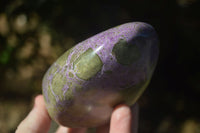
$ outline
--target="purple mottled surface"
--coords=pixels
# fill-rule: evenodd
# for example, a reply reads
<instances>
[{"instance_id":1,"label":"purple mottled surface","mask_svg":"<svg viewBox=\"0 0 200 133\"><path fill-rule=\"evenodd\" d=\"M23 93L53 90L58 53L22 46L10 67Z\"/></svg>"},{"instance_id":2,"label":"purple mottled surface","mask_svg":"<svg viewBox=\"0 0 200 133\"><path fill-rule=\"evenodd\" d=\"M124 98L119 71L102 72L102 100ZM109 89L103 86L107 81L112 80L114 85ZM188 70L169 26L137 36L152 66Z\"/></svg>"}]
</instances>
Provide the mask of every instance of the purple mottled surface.
<instances>
[{"instance_id":1,"label":"purple mottled surface","mask_svg":"<svg viewBox=\"0 0 200 133\"><path fill-rule=\"evenodd\" d=\"M122 102L124 102L130 105L135 103L135 102L145 89L149 82L157 62L158 54L158 39L155 31L152 26L145 23L137 22L129 23L118 26L98 34L78 44L69 50L54 63L44 76L43 83L43 92L48 110L51 117L59 123L65 126L76 127L92 127L101 125L108 121L114 106Z\"/></svg>"}]
</instances>

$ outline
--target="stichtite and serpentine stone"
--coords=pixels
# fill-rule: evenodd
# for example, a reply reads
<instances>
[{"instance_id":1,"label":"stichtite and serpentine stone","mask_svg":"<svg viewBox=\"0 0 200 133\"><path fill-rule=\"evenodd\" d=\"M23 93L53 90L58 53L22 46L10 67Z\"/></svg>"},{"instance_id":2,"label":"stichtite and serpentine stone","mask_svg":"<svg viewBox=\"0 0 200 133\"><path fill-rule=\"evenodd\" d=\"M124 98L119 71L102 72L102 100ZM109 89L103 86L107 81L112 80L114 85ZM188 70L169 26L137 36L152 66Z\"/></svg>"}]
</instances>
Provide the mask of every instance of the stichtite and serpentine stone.
<instances>
[{"instance_id":1,"label":"stichtite and serpentine stone","mask_svg":"<svg viewBox=\"0 0 200 133\"><path fill-rule=\"evenodd\" d=\"M104 124L109 121L113 108L120 103L124 103L130 105L134 104L139 97L143 92L149 83L157 61L159 52L158 45L159 41L156 33L153 27L148 24L140 22L134 22L130 23L127 23L110 29L96 35L78 44L67 51L52 65L46 73L43 79L43 93L45 100L47 109L52 119L53 119L58 123L64 126L73 127L95 127Z\"/></svg>"}]
</instances>

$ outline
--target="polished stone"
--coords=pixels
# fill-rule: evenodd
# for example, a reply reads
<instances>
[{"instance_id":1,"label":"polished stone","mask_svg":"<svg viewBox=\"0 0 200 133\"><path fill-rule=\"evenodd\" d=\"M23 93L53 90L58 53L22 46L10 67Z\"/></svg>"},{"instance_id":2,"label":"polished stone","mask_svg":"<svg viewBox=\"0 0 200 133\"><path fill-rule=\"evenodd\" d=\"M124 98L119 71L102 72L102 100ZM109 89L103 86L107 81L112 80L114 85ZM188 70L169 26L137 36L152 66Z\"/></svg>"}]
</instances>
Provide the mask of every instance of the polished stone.
<instances>
[{"instance_id":1,"label":"polished stone","mask_svg":"<svg viewBox=\"0 0 200 133\"><path fill-rule=\"evenodd\" d=\"M57 122L62 125L70 127L93 127L101 125L105 123L109 120L113 107L120 103L125 103L129 105L133 105L145 89L149 83L156 65L159 51L158 46L158 37L153 27L148 24L140 22L134 22L121 25L110 29L96 35L78 44L64 53L49 69L46 73L43 79L43 92L49 114Z\"/></svg>"}]
</instances>

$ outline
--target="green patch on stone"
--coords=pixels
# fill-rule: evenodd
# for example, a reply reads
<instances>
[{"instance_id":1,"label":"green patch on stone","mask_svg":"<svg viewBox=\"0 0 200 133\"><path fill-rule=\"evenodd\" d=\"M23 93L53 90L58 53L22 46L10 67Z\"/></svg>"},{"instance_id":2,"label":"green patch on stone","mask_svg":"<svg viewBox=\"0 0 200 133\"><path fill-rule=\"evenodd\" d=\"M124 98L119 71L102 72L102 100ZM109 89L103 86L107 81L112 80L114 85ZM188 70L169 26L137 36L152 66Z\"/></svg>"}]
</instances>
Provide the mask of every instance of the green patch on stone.
<instances>
[{"instance_id":1,"label":"green patch on stone","mask_svg":"<svg viewBox=\"0 0 200 133\"><path fill-rule=\"evenodd\" d=\"M48 92L48 98L50 102L50 105L55 106L56 104L56 100L55 96L54 96L52 91L50 87L50 84L48 84L48 89L47 94Z\"/></svg>"},{"instance_id":2,"label":"green patch on stone","mask_svg":"<svg viewBox=\"0 0 200 133\"><path fill-rule=\"evenodd\" d=\"M60 100L64 99L63 92L62 90L67 82L66 76L62 73L59 73L59 72L55 74L52 80L52 87L54 92L60 99Z\"/></svg>"},{"instance_id":3,"label":"green patch on stone","mask_svg":"<svg viewBox=\"0 0 200 133\"><path fill-rule=\"evenodd\" d=\"M73 90L70 86L65 94L65 98L68 100L71 100L73 97L73 91L71 90Z\"/></svg>"},{"instance_id":4,"label":"green patch on stone","mask_svg":"<svg viewBox=\"0 0 200 133\"><path fill-rule=\"evenodd\" d=\"M73 53L72 57L71 55L70 63L73 63L76 58L77 54Z\"/></svg>"},{"instance_id":5,"label":"green patch on stone","mask_svg":"<svg viewBox=\"0 0 200 133\"><path fill-rule=\"evenodd\" d=\"M68 72L70 73L68 74L70 78L73 78L74 76L72 72Z\"/></svg>"},{"instance_id":6,"label":"green patch on stone","mask_svg":"<svg viewBox=\"0 0 200 133\"><path fill-rule=\"evenodd\" d=\"M49 71L49 75L54 74L58 69L54 63L50 68Z\"/></svg>"},{"instance_id":7,"label":"green patch on stone","mask_svg":"<svg viewBox=\"0 0 200 133\"><path fill-rule=\"evenodd\" d=\"M97 74L101 69L103 65L103 64L99 56L94 52L92 48L90 48L86 51L75 60L74 65L74 71L75 71L77 76L82 79L84 80L88 80Z\"/></svg>"},{"instance_id":8,"label":"green patch on stone","mask_svg":"<svg viewBox=\"0 0 200 133\"><path fill-rule=\"evenodd\" d=\"M115 57L116 58L118 63L125 65L129 65L133 63L138 60L140 56L140 52L138 47L134 44L128 44L125 40L121 39L115 44L115 45L112 50L112 53Z\"/></svg>"},{"instance_id":9,"label":"green patch on stone","mask_svg":"<svg viewBox=\"0 0 200 133\"><path fill-rule=\"evenodd\" d=\"M65 97L67 100L71 100L73 97L73 91L71 90L80 91L81 89L83 87L75 82L69 82L67 83L69 87L66 93L65 92Z\"/></svg>"},{"instance_id":10,"label":"green patch on stone","mask_svg":"<svg viewBox=\"0 0 200 133\"><path fill-rule=\"evenodd\" d=\"M67 51L61 56L60 56L56 62L58 64L61 66L64 66L65 65L67 60L68 60L68 57L71 52L73 48L72 48Z\"/></svg>"}]
</instances>

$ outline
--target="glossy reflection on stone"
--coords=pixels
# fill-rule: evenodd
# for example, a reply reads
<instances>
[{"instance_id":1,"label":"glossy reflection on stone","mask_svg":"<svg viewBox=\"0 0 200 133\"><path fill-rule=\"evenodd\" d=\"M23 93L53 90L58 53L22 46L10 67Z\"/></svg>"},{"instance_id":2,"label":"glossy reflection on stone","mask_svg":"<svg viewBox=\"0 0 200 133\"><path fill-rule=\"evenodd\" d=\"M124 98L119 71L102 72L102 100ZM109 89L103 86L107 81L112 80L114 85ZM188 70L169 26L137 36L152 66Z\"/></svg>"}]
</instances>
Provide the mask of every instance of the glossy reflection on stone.
<instances>
[{"instance_id":1,"label":"glossy reflection on stone","mask_svg":"<svg viewBox=\"0 0 200 133\"><path fill-rule=\"evenodd\" d=\"M92 48L89 48L88 50L78 57L78 58L74 63L74 71L75 71L77 76L82 79L84 80L88 80L97 74L101 69L103 64L101 60L98 55L94 52ZM88 71L89 70L91 71Z\"/></svg>"},{"instance_id":2,"label":"glossy reflection on stone","mask_svg":"<svg viewBox=\"0 0 200 133\"><path fill-rule=\"evenodd\" d=\"M149 83L157 61L159 51L158 46L158 38L153 27L145 23L139 22L134 22L121 25L110 29L96 35L78 44L64 53L49 69L46 73L43 79L43 92L46 103L46 106L51 117L58 123L64 126L73 127L95 127L104 124L109 121L110 116L114 107L115 106L120 103L125 103L129 105L133 105L145 89Z\"/></svg>"}]
</instances>

